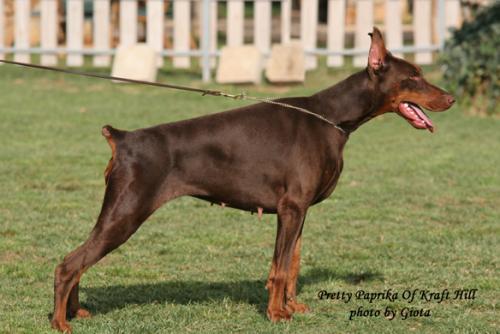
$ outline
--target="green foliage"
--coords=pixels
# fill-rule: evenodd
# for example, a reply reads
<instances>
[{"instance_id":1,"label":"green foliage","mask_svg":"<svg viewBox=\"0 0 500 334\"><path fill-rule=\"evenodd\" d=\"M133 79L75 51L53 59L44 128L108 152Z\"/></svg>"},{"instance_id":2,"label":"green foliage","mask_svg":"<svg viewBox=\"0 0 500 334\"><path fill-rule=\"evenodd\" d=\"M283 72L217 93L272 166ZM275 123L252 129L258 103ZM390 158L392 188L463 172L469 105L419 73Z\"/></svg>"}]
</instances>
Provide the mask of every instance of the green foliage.
<instances>
[{"instance_id":1,"label":"green foliage","mask_svg":"<svg viewBox=\"0 0 500 334\"><path fill-rule=\"evenodd\" d=\"M500 54L499 50L500 42L500 1L478 11L473 20L464 23L460 29L453 31L452 37L446 42L441 61L445 69L444 76L449 89L463 99L472 103L475 109L492 114L500 114Z\"/></svg>"}]
</instances>

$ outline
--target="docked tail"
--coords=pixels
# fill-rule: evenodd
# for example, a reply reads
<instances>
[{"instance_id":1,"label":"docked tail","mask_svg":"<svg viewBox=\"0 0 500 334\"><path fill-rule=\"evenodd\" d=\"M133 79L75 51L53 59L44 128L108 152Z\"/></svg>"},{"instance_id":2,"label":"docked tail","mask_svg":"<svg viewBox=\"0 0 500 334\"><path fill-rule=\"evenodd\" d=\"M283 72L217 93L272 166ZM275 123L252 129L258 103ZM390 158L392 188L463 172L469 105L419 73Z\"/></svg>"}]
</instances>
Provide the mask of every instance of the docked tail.
<instances>
[{"instance_id":1,"label":"docked tail","mask_svg":"<svg viewBox=\"0 0 500 334\"><path fill-rule=\"evenodd\" d=\"M121 139L124 135L127 132L125 131L116 129L109 125L106 125L102 127L102 134L108 141L109 142L110 140Z\"/></svg>"}]
</instances>

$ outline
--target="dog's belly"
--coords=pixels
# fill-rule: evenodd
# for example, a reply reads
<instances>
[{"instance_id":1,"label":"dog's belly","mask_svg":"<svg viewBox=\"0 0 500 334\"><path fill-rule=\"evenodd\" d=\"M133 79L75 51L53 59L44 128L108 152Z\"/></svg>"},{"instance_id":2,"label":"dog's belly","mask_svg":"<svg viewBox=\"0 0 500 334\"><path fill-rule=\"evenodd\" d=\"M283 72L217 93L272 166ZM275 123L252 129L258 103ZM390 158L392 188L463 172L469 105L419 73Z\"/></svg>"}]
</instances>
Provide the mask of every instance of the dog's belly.
<instances>
[{"instance_id":1,"label":"dog's belly","mask_svg":"<svg viewBox=\"0 0 500 334\"><path fill-rule=\"evenodd\" d=\"M277 211L276 205L272 203L268 203L265 205L257 201L253 202L247 202L241 201L237 199L228 199L232 201L228 203L228 200L221 200L219 196L217 198L215 197L200 195L193 197L210 202L212 204L216 204L224 207L228 207L250 212L254 213L260 210L264 213L276 213Z\"/></svg>"},{"instance_id":2,"label":"dog's belly","mask_svg":"<svg viewBox=\"0 0 500 334\"><path fill-rule=\"evenodd\" d=\"M335 188L342 169L342 160L324 166L323 172L315 166L299 168L290 168L290 166L277 163L257 164L245 163L240 167L236 164L219 169L208 167L197 174L198 178L190 178L189 184L193 189L197 189L199 193L193 193L189 195L214 203L256 213L260 207L267 213L276 213L279 200L287 193L297 196L296 200L305 201L310 204L316 204L329 197ZM298 193L293 194L294 188ZM188 175L194 175L191 171Z\"/></svg>"},{"instance_id":3,"label":"dog's belly","mask_svg":"<svg viewBox=\"0 0 500 334\"><path fill-rule=\"evenodd\" d=\"M256 170L251 171L247 170L243 173L228 169L219 171L205 170L203 177L196 180L191 179L189 183L195 188L200 191L190 195L217 204L252 212L257 212L259 208L268 213L275 213L278 201L283 195L285 191L284 185L272 176Z\"/></svg>"}]
</instances>

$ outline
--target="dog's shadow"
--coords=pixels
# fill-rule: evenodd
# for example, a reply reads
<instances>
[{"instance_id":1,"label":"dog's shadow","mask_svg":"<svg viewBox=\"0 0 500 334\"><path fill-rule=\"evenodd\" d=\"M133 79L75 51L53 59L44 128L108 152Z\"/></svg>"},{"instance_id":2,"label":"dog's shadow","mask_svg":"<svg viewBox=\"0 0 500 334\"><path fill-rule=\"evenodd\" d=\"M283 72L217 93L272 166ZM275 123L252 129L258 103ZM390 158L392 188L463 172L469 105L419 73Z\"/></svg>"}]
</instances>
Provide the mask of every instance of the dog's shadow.
<instances>
[{"instance_id":1,"label":"dog's shadow","mask_svg":"<svg viewBox=\"0 0 500 334\"><path fill-rule=\"evenodd\" d=\"M198 281L171 281L143 284L102 286L98 287L80 287L86 297L83 304L92 314L103 314L134 304L142 304L169 303L187 305L217 300L228 299L253 305L257 308L260 313L264 314L267 306L267 292L264 287L266 280L246 280L214 282ZM382 274L375 272L349 273L338 273L324 268L314 268L304 273L299 279L298 293L301 287L326 281L340 279L349 284L354 285L375 280L383 280Z\"/></svg>"}]
</instances>

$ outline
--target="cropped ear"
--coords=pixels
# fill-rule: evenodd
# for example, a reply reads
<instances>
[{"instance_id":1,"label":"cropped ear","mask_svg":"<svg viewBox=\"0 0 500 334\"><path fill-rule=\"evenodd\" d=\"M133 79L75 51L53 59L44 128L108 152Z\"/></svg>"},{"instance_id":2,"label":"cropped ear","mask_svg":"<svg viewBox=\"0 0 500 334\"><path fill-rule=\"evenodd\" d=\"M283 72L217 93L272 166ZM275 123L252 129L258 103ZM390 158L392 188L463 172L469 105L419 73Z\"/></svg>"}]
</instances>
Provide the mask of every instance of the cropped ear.
<instances>
[{"instance_id":1,"label":"cropped ear","mask_svg":"<svg viewBox=\"0 0 500 334\"><path fill-rule=\"evenodd\" d=\"M368 59L368 66L372 69L376 71L382 68L387 52L381 32L374 26L373 32L369 34L371 38L371 44Z\"/></svg>"}]
</instances>

